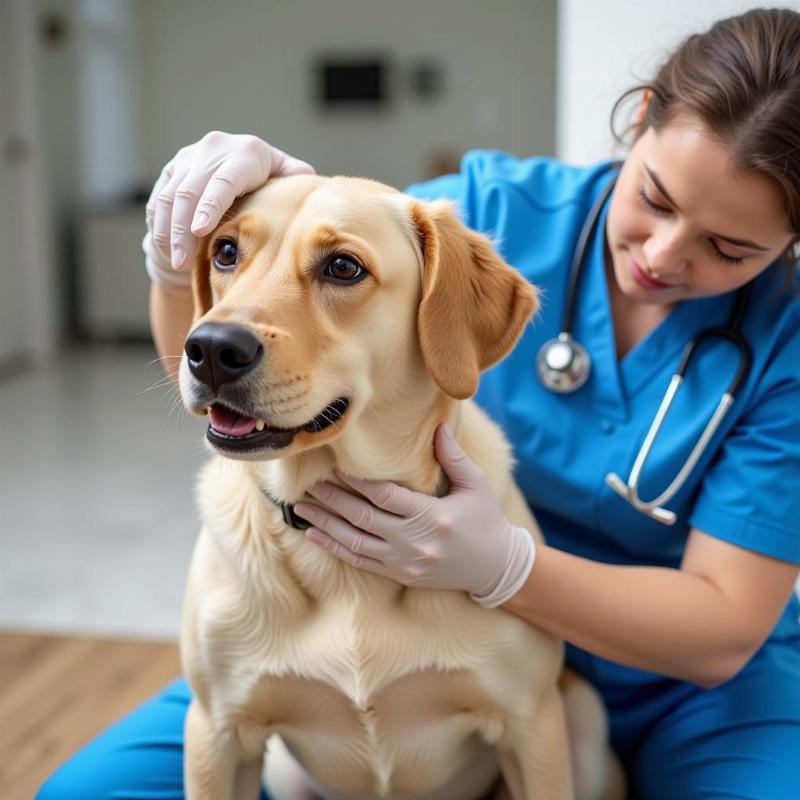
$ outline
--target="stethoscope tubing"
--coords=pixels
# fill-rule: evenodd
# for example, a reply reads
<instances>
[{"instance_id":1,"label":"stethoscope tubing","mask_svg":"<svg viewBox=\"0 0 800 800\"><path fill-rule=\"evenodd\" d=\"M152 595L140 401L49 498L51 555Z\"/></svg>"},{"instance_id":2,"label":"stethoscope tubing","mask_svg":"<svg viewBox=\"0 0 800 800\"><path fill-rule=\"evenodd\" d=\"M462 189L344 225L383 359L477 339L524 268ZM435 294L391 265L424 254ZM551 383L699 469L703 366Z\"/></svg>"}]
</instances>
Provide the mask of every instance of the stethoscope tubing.
<instances>
[{"instance_id":1,"label":"stethoscope tubing","mask_svg":"<svg viewBox=\"0 0 800 800\"><path fill-rule=\"evenodd\" d=\"M734 403L738 392L750 371L752 363L752 352L740 329L753 285L748 283L737 291L734 307L727 325L708 328L701 331L686 344L679 363L636 457L627 483L616 473L608 473L605 479L608 486L627 501L638 511L662 523L670 525L675 523L677 514L663 507L682 487L702 456L726 415ZM651 501L645 501L639 496L638 487L645 464L690 364L699 347L712 339L728 340L739 351L739 364L736 372L686 461L666 489ZM616 183L616 175L601 192L583 226L576 247L571 266L561 331L557 338L544 344L537 358L537 370L544 385L555 392L564 393L576 390L586 382L592 364L587 352L574 338L572 330L578 285L586 250L602 210ZM547 347L568 346L586 363L581 375L569 376L562 371L547 378L539 366L547 364ZM619 168L619 161L609 165L609 169ZM565 387L564 379L568 377L571 381Z\"/></svg>"},{"instance_id":2,"label":"stethoscope tubing","mask_svg":"<svg viewBox=\"0 0 800 800\"><path fill-rule=\"evenodd\" d=\"M617 174L615 174L601 192L582 227L575 249L571 265L563 317L560 331L573 339L573 325L578 286L585 254L591 237L594 232L606 202L613 191L617 178ZM619 171L622 165L622 161L614 161L607 165L607 171Z\"/></svg>"}]
</instances>

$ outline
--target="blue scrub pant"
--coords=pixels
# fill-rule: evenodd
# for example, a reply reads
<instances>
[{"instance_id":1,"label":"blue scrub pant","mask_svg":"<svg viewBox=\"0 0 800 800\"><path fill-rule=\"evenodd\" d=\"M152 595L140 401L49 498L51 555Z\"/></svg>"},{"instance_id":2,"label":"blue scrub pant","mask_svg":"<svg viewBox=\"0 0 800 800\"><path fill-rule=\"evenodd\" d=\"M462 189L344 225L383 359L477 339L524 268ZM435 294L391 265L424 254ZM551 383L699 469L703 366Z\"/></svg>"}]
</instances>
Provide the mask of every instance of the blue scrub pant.
<instances>
[{"instance_id":1,"label":"blue scrub pant","mask_svg":"<svg viewBox=\"0 0 800 800\"><path fill-rule=\"evenodd\" d=\"M691 685L623 668L568 647L568 661L599 686L610 712L612 741L628 772L633 800L796 800L800 797L800 640L766 645L737 677L717 688L705 691ZM186 682L180 679L91 742L46 782L36 800L181 800L183 721L191 696Z\"/></svg>"}]
</instances>

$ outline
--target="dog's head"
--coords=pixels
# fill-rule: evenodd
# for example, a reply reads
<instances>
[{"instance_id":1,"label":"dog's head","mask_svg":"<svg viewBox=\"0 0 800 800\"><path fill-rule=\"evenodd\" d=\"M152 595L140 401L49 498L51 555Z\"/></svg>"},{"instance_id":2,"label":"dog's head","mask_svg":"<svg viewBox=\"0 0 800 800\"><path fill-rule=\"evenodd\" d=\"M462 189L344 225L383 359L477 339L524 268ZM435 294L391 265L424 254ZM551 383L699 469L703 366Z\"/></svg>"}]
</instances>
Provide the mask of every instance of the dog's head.
<instances>
[{"instance_id":1,"label":"dog's head","mask_svg":"<svg viewBox=\"0 0 800 800\"><path fill-rule=\"evenodd\" d=\"M201 241L194 269L195 320L185 344L180 373L182 398L190 413L209 416L208 439L214 449L231 458L257 460L285 456L335 441L362 416L407 415L415 404L434 402L438 394L463 399L476 391L479 372L502 358L513 346L536 307L535 290L495 254L488 240L464 227L448 202L423 203L374 181L342 177L298 176L277 179L237 202L218 227Z\"/></svg>"}]
</instances>

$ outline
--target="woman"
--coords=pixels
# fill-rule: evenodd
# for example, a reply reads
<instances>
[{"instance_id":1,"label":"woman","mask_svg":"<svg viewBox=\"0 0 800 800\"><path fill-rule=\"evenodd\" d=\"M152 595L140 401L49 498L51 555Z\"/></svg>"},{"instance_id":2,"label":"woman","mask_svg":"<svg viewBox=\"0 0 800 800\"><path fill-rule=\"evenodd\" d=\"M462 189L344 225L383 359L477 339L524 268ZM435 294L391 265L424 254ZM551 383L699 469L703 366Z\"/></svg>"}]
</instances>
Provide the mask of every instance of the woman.
<instances>
[{"instance_id":1,"label":"woman","mask_svg":"<svg viewBox=\"0 0 800 800\"><path fill-rule=\"evenodd\" d=\"M634 143L622 167L573 168L547 159L520 160L498 153L468 153L460 174L410 188L413 195L458 199L468 225L493 234L503 255L544 291L544 312L508 359L483 376L477 398L511 437L519 463L516 476L547 536L522 583L517 568L495 552L506 524L479 471L440 428L435 441L437 457L452 481L451 494L437 500L388 484L354 483L350 494L324 484L296 511L314 523L307 535L338 556L404 583L464 589L567 640L567 661L599 688L609 711L613 744L625 765L634 796L649 800L708 797L790 799L800 795L800 605L792 593L800 558L800 303L785 282L796 270L795 249L800 229L800 14L758 10L722 22L683 43L642 91ZM607 485L605 476L616 471L626 478L687 342L708 326L726 326L745 286L751 286L740 326L753 358L735 401L684 485L667 504L677 519L672 527L635 510ZM189 262L195 235L209 231L236 195L254 188L269 176L311 169L259 140L215 134L178 154L158 179L149 208L148 266L153 281L153 328L161 353L178 353L192 311L183 271L173 272L160 249L171 247L174 266ZM110 789L156 788L128 777L145 763L158 765L161 796L181 796L179 743L188 690L179 684L100 738L45 787L41 798L68 797L82 770L114 767L102 787L78 795L103 798ZM638 492L646 499L658 495L684 464L739 365L739 350L715 338L699 348L644 469ZM587 382L571 395L550 392L535 375L537 352L560 331L574 249L592 206L600 215L589 239L577 288L573 334L587 349L594 364ZM163 751L123 747L140 730ZM489 552L500 566L493 581L479 583ZM367 507L372 521L367 531L352 524ZM598 205L604 189L616 178L609 200Z\"/></svg>"}]
</instances>

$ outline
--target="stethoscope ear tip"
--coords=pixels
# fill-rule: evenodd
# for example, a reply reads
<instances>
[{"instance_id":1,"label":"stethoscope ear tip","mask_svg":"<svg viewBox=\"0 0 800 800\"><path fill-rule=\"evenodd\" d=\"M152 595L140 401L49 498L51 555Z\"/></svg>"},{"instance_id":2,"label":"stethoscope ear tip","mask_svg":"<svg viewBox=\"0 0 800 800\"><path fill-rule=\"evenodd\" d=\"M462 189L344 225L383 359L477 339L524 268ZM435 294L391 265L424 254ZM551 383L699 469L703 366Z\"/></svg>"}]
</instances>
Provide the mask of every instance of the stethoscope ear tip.
<instances>
[{"instance_id":1,"label":"stethoscope ear tip","mask_svg":"<svg viewBox=\"0 0 800 800\"><path fill-rule=\"evenodd\" d=\"M631 485L623 481L621 477L615 473L608 473L605 478L606 484L615 492L629 502L634 509L665 525L673 525L677 518L675 513L659 506L652 507L640 500Z\"/></svg>"},{"instance_id":2,"label":"stethoscope ear tip","mask_svg":"<svg viewBox=\"0 0 800 800\"><path fill-rule=\"evenodd\" d=\"M614 491L626 500L630 498L630 488L621 478L617 473L608 473L605 478L606 484Z\"/></svg>"}]
</instances>

